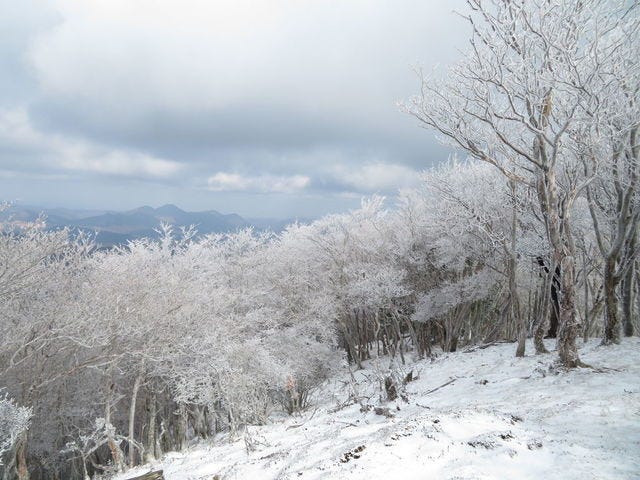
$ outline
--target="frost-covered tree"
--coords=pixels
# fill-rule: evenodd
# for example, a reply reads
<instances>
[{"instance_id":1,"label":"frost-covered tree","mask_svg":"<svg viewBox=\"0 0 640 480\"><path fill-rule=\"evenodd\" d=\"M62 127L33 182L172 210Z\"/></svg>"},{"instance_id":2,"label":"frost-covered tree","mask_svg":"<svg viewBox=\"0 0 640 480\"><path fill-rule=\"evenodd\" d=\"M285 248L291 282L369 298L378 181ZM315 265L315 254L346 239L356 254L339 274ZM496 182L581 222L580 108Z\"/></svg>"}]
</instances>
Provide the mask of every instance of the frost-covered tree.
<instances>
[{"instance_id":1,"label":"frost-covered tree","mask_svg":"<svg viewBox=\"0 0 640 480\"><path fill-rule=\"evenodd\" d=\"M421 95L415 97L405 109L427 126L437 131L448 141L471 156L494 166L510 180L528 185L537 192L537 203L542 214L550 248L550 271L559 266L561 273L558 349L561 362L568 367L581 366L576 345L580 324L576 311L576 254L571 225L571 212L575 200L593 180L601 158L590 157L591 168L585 169L582 164L583 142L592 145L598 138L579 136L574 133L587 131L603 98L613 94L600 79L611 75L611 64L628 63L631 51L620 48L628 21L636 15L637 4L604 0L572 1L527 0L509 1L469 0L469 21L472 27L471 48L466 58L450 70L446 84L423 78Z\"/></svg>"},{"instance_id":2,"label":"frost-covered tree","mask_svg":"<svg viewBox=\"0 0 640 480\"><path fill-rule=\"evenodd\" d=\"M597 163L597 179L587 188L587 197L598 248L603 259L605 314L604 343L618 343L620 334L618 288L622 285L623 308L623 320L625 335L633 335L633 310L632 291L635 283L634 268L638 253L637 234L640 217L640 182L639 178L640 146L640 59L638 55L640 48L640 14L636 3L625 12L626 20L616 29L614 38L605 37L602 41L612 43L617 51L608 60L608 69L590 86L599 102L589 111L593 116L593 121L574 133L586 171ZM585 142L584 138L591 138L597 141Z\"/></svg>"},{"instance_id":3,"label":"frost-covered tree","mask_svg":"<svg viewBox=\"0 0 640 480\"><path fill-rule=\"evenodd\" d=\"M449 325L442 327L454 338L454 332L464 330L473 340L488 340L495 335L519 338L518 352L522 351L528 330L525 307L519 304L520 289L529 287L530 280L528 273L532 260L545 251L544 233L536 229L536 221L522 195L514 195L512 188L523 186L510 184L492 167L482 162L464 162L454 161L425 173L423 187L402 192L397 230L402 233L398 239L411 243L405 247L406 268L411 270L411 287L418 296L414 318L424 321L433 318L443 317ZM470 317L481 316L487 329L483 334L476 326L470 326ZM478 309L479 302L489 300L496 305L490 310Z\"/></svg>"},{"instance_id":4,"label":"frost-covered tree","mask_svg":"<svg viewBox=\"0 0 640 480\"><path fill-rule=\"evenodd\" d=\"M281 233L258 233L251 230L201 236L189 228L178 233L163 225L158 239L140 239L113 249L94 251L89 242L33 225L21 232L8 230L0 245L5 271L21 288L9 289L1 305L0 382L11 398L30 411L33 428L12 437L5 478L82 478L118 472L221 432L239 433L247 426L265 423L274 411L296 412L309 406L319 385L348 362L356 365L389 354L391 365L413 353L421 357L438 348L448 352L470 344L516 339L541 330L531 319L543 309L548 276L542 275L536 261L551 249L534 187L508 180L488 163L476 160L446 164L424 174L423 186L403 192L397 209L387 209L382 198L374 197L352 212L324 217L312 223L291 225ZM601 257L588 258L598 248L587 197L578 197L571 211L576 249L577 290L583 317L595 318L598 301L591 291L600 281ZM607 186L604 177L590 186L599 206ZM598 210L597 219L610 218Z\"/></svg>"},{"instance_id":5,"label":"frost-covered tree","mask_svg":"<svg viewBox=\"0 0 640 480\"><path fill-rule=\"evenodd\" d=\"M32 411L28 408L19 406L11 399L5 395L0 397L0 466L3 462L3 457L5 453L10 451L20 435L24 434L28 429Z\"/></svg>"},{"instance_id":6,"label":"frost-covered tree","mask_svg":"<svg viewBox=\"0 0 640 480\"><path fill-rule=\"evenodd\" d=\"M306 256L312 261L311 267L314 275L321 275L328 301L327 305L331 308L350 359L360 366L362 360L370 357L370 346L377 342L378 335L382 337L383 349L403 354L403 327L410 328L407 316L401 314L401 309L395 300L409 294L403 284L404 271L398 260L389 212L383 207L383 198L376 197L363 201L361 208L346 214L329 215L307 226L299 226L287 233L290 243L298 242L307 252Z\"/></svg>"},{"instance_id":7,"label":"frost-covered tree","mask_svg":"<svg viewBox=\"0 0 640 480\"><path fill-rule=\"evenodd\" d=\"M56 447L57 430L61 429L66 407L64 399L66 392L64 384L72 367L70 362L85 340L78 334L83 321L65 315L67 305L72 302L73 287L83 276L83 260L92 247L82 238L70 239L67 231L49 232L41 222L24 225L3 225L3 233L0 237L0 258L2 262L2 301L0 307L0 383L12 398L32 411L32 422L39 426L20 436L4 469L5 476L14 474L21 478L27 478L27 457L35 454L43 461Z\"/></svg>"}]
</instances>

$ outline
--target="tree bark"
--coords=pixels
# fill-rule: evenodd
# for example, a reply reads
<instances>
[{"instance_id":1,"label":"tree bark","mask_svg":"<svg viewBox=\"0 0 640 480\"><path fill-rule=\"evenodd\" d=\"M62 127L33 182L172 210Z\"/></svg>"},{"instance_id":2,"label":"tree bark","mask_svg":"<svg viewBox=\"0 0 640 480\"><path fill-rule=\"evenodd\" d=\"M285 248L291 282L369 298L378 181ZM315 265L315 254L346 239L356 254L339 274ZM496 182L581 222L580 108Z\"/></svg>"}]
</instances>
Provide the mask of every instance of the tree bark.
<instances>
[{"instance_id":1,"label":"tree bark","mask_svg":"<svg viewBox=\"0 0 640 480\"><path fill-rule=\"evenodd\" d=\"M182 402L178 406L177 416L178 414L177 431L177 446L180 451L184 449L187 435L187 431L188 419L186 406Z\"/></svg>"},{"instance_id":2,"label":"tree bark","mask_svg":"<svg viewBox=\"0 0 640 480\"><path fill-rule=\"evenodd\" d=\"M537 183L538 194L542 211L545 216L547 233L552 252L553 264L560 267L561 274L560 285L559 320L559 329L557 341L559 360L565 368L575 368L582 365L578 353L576 342L581 326L576 310L575 253L575 248L570 227L570 210L573 203L567 198L563 198L561 202L558 196L556 173L551 167L542 172ZM540 154L544 156L543 140L539 139Z\"/></svg>"},{"instance_id":3,"label":"tree bark","mask_svg":"<svg viewBox=\"0 0 640 480\"><path fill-rule=\"evenodd\" d=\"M112 404L112 400L114 385L111 381L111 375L107 376L108 382L105 409L105 419L107 439L107 444L110 451L113 463L119 473L124 469L124 463L123 452L115 440L112 434L111 416Z\"/></svg>"},{"instance_id":4,"label":"tree bark","mask_svg":"<svg viewBox=\"0 0 640 480\"><path fill-rule=\"evenodd\" d=\"M624 336L629 337L634 335L634 292L635 270L635 262L628 269L623 280L622 289L623 313L623 324Z\"/></svg>"},{"instance_id":5,"label":"tree bark","mask_svg":"<svg viewBox=\"0 0 640 480\"><path fill-rule=\"evenodd\" d=\"M548 329L546 333L546 338L557 338L557 335L559 323L559 312L560 310L559 297L561 270L558 265L554 270L554 272L551 283L550 292L550 300L549 320Z\"/></svg>"},{"instance_id":6,"label":"tree bark","mask_svg":"<svg viewBox=\"0 0 640 480\"><path fill-rule=\"evenodd\" d=\"M560 313L560 326L558 334L558 348L560 360L565 367L570 368L574 368L582 366L578 353L576 343L576 339L579 335L581 326L576 312L575 297L575 261L574 257L570 255L566 255L562 260L562 271Z\"/></svg>"},{"instance_id":7,"label":"tree bark","mask_svg":"<svg viewBox=\"0 0 640 480\"><path fill-rule=\"evenodd\" d=\"M616 264L615 259L610 256L606 260L605 264L604 285L605 307L605 322L604 329L603 344L620 343L620 329L618 311L618 304L617 289L620 279L616 275Z\"/></svg>"},{"instance_id":8,"label":"tree bark","mask_svg":"<svg viewBox=\"0 0 640 480\"><path fill-rule=\"evenodd\" d=\"M16 471L18 480L29 480L30 476L27 464L26 456L27 446L27 432L23 432L20 436L18 440L16 451Z\"/></svg>"},{"instance_id":9,"label":"tree bark","mask_svg":"<svg viewBox=\"0 0 640 480\"><path fill-rule=\"evenodd\" d=\"M509 250L509 261L508 265L509 281L509 290L511 313L513 320L517 327L517 340L516 357L524 357L525 353L527 332L527 327L525 319L521 312L517 284L517 255L516 251L517 241L517 223L516 192L516 184L514 180L510 180L509 183L513 199L511 225L511 242Z\"/></svg>"},{"instance_id":10,"label":"tree bark","mask_svg":"<svg viewBox=\"0 0 640 480\"><path fill-rule=\"evenodd\" d=\"M148 423L147 438L145 450L145 461L150 462L156 459L155 455L156 435L156 420L157 414L156 395L152 391L147 398L147 417Z\"/></svg>"},{"instance_id":11,"label":"tree bark","mask_svg":"<svg viewBox=\"0 0 640 480\"><path fill-rule=\"evenodd\" d=\"M546 274L543 283L542 290L536 309L536 318L534 328L534 346L537 354L542 354L549 353L544 344L543 339L547 330L549 310L550 296L552 277L550 270L544 267ZM539 259L539 263L544 266L544 263Z\"/></svg>"},{"instance_id":12,"label":"tree bark","mask_svg":"<svg viewBox=\"0 0 640 480\"><path fill-rule=\"evenodd\" d=\"M142 373L136 377L134 384L132 392L130 408L129 413L129 429L128 433L129 445L129 466L132 467L135 465L135 419L137 398L138 394L142 381Z\"/></svg>"}]
</instances>

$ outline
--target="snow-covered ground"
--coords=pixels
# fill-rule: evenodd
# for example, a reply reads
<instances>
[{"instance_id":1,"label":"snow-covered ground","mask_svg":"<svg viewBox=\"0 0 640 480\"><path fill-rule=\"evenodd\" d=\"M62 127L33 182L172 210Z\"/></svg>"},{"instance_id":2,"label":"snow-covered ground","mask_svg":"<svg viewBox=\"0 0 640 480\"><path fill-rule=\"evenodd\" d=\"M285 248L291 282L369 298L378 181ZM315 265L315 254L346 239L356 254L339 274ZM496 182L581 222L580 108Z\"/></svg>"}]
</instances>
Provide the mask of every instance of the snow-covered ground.
<instances>
[{"instance_id":1,"label":"snow-covered ground","mask_svg":"<svg viewBox=\"0 0 640 480\"><path fill-rule=\"evenodd\" d=\"M473 351L440 355L437 359L412 362L398 368L405 374L412 370L419 377L406 385L406 401L381 402L378 381L389 368L389 359L372 360L364 370L355 372L353 378L347 373L329 382L318 395L319 407L297 416L276 418L267 426L251 427L234 441L223 438L193 448L185 452L168 454L152 468L162 468L167 480L215 479L382 479L386 480L435 479L640 479L640 338L624 339L620 346L602 347L594 340L580 348L582 360L598 369L582 369L566 372L551 367L556 353L514 359L514 344L503 344ZM147 466L128 472L122 479L143 473L151 467ZM389 407L389 416L376 414L374 407ZM349 392L358 397L362 405L349 402Z\"/></svg>"}]
</instances>

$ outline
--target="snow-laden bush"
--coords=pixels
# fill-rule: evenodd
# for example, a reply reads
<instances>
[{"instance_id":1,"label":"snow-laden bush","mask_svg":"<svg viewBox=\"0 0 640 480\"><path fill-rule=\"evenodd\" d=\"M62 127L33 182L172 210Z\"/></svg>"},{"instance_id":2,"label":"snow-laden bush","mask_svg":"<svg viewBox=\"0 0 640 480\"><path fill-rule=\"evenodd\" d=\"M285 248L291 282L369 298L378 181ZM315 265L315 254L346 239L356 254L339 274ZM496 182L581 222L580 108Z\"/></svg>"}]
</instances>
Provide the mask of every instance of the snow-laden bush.
<instances>
[{"instance_id":1,"label":"snow-laden bush","mask_svg":"<svg viewBox=\"0 0 640 480\"><path fill-rule=\"evenodd\" d=\"M470 303L481 300L487 297L494 288L499 278L499 274L488 269L484 269L462 278L447 282L419 296L413 317L416 321L425 322L444 315L462 303Z\"/></svg>"},{"instance_id":2,"label":"snow-laden bush","mask_svg":"<svg viewBox=\"0 0 640 480\"><path fill-rule=\"evenodd\" d=\"M31 409L19 406L5 394L0 397L0 465L2 465L2 457L6 452L10 451L18 437L28 429L32 413Z\"/></svg>"}]
</instances>

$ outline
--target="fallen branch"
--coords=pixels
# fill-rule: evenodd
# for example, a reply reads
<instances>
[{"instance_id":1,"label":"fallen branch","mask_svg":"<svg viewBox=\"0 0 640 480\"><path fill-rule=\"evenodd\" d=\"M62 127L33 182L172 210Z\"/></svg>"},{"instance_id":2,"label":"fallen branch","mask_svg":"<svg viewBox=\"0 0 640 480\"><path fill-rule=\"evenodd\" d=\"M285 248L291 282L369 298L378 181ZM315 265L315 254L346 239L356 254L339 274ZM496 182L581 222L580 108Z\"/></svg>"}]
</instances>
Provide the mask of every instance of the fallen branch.
<instances>
[{"instance_id":1,"label":"fallen branch","mask_svg":"<svg viewBox=\"0 0 640 480\"><path fill-rule=\"evenodd\" d=\"M462 352L465 353L471 353L476 351L479 350L485 349L496 345L508 343L514 343L514 341L510 340L496 340L498 341L494 341L487 343L483 344L474 346L467 349Z\"/></svg>"},{"instance_id":2,"label":"fallen branch","mask_svg":"<svg viewBox=\"0 0 640 480\"><path fill-rule=\"evenodd\" d=\"M139 476L134 477L130 477L130 479L128 480L163 480L164 478L162 469L158 471L156 471L148 472Z\"/></svg>"},{"instance_id":3,"label":"fallen branch","mask_svg":"<svg viewBox=\"0 0 640 480\"><path fill-rule=\"evenodd\" d=\"M357 427L358 425L354 423L350 422L342 421L338 420L334 420L334 423L338 423L343 424L349 426Z\"/></svg>"},{"instance_id":4,"label":"fallen branch","mask_svg":"<svg viewBox=\"0 0 640 480\"><path fill-rule=\"evenodd\" d=\"M424 395L428 395L444 387L453 383L458 379L456 378L454 378L437 387L431 390L427 391Z\"/></svg>"}]
</instances>

